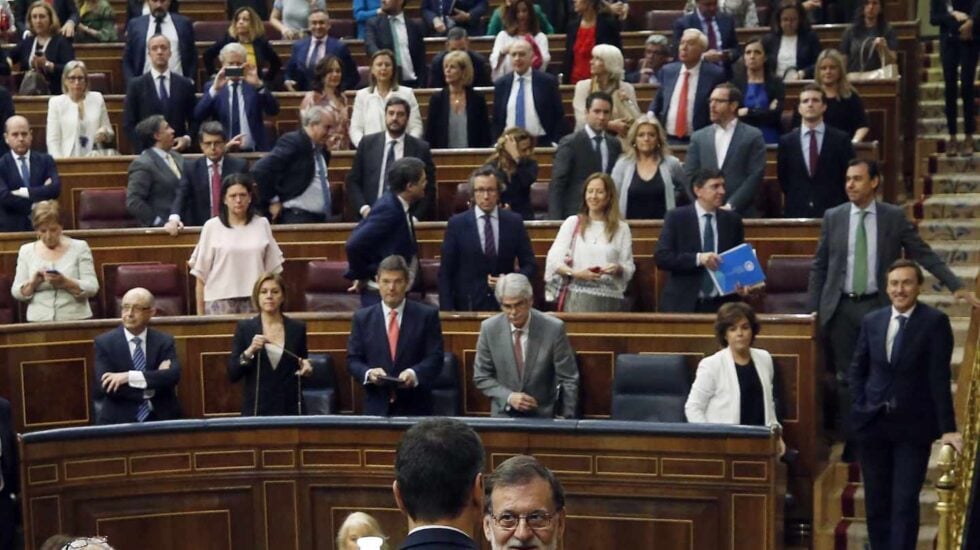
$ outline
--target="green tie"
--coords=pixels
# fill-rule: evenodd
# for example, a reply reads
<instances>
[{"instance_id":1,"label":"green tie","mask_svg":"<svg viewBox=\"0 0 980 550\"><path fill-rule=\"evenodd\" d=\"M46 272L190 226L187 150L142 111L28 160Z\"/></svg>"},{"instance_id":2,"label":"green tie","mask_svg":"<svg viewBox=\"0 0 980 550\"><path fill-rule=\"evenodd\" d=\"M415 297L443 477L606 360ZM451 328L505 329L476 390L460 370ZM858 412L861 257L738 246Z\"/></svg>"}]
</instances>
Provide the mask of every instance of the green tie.
<instances>
[{"instance_id":1,"label":"green tie","mask_svg":"<svg viewBox=\"0 0 980 550\"><path fill-rule=\"evenodd\" d=\"M854 249L854 260L852 286L853 293L860 295L866 294L867 288L868 260L868 251L867 236L865 226L865 219L868 213L866 210L859 210L859 222L856 231L856 235Z\"/></svg>"},{"instance_id":2,"label":"green tie","mask_svg":"<svg viewBox=\"0 0 980 550\"><path fill-rule=\"evenodd\" d=\"M401 68L401 62L399 50L399 41L395 26L395 18L389 17L390 30L392 37L393 51L395 58L395 63L399 71ZM395 75L395 79L400 81L400 75Z\"/></svg>"}]
</instances>

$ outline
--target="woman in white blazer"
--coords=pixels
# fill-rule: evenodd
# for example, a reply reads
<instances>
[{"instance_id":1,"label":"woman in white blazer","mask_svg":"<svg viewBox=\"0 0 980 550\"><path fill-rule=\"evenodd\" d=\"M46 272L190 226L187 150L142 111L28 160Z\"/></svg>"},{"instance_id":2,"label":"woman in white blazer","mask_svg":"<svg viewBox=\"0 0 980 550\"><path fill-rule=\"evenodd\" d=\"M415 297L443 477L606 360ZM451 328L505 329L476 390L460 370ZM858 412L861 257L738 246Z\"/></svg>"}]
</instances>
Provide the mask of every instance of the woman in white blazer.
<instances>
[{"instance_id":1,"label":"woman in white blazer","mask_svg":"<svg viewBox=\"0 0 980 550\"><path fill-rule=\"evenodd\" d=\"M371 67L370 85L357 91L354 100L349 131L351 143L355 149L364 135L385 131L385 104L391 96L403 97L409 103L411 110L406 132L414 137L422 138L424 130L419 105L412 88L399 85L395 74L400 70L395 63L394 54L391 50L384 49L378 51L372 56Z\"/></svg>"},{"instance_id":2,"label":"woman in white blazer","mask_svg":"<svg viewBox=\"0 0 980 550\"><path fill-rule=\"evenodd\" d=\"M54 158L79 157L87 156L98 144L111 145L114 139L105 101L101 93L88 90L88 77L86 65L77 59L66 63L62 78L63 95L50 97L47 116L46 137L47 150Z\"/></svg>"},{"instance_id":3,"label":"woman in white blazer","mask_svg":"<svg viewBox=\"0 0 980 550\"><path fill-rule=\"evenodd\" d=\"M767 351L750 347L760 327L754 312L750 306L741 302L725 303L719 308L715 325L716 335L725 348L701 361L685 407L687 422L774 426L779 426L775 408L774 369L771 356ZM780 440L781 454L786 449Z\"/></svg>"}]
</instances>

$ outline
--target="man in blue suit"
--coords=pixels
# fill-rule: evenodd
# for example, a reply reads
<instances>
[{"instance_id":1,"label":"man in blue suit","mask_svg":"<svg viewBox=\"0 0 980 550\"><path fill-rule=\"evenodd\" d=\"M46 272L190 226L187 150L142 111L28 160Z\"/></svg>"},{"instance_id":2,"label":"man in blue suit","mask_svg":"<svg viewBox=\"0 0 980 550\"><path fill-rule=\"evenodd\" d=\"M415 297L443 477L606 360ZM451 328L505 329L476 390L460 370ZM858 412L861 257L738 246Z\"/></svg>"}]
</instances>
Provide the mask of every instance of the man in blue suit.
<instances>
[{"instance_id":1,"label":"man in blue suit","mask_svg":"<svg viewBox=\"0 0 980 550\"><path fill-rule=\"evenodd\" d=\"M697 7L695 11L684 15L673 22L673 39L675 44L679 44L679 40L686 29L696 29L705 34L708 46L704 54L704 60L725 68L726 74L731 78L731 64L738 59L739 48L735 30L735 20L730 14L718 11L718 0L697 0Z\"/></svg>"},{"instance_id":2,"label":"man in blue suit","mask_svg":"<svg viewBox=\"0 0 980 550\"><path fill-rule=\"evenodd\" d=\"M387 49L394 51L400 70L400 83L410 87L422 87L427 81L427 70L423 28L418 22L407 17L404 11L404 0L382 0L379 14L367 21L364 44L368 56L373 56L378 50ZM395 36L401 37L397 42Z\"/></svg>"},{"instance_id":3,"label":"man in blue suit","mask_svg":"<svg viewBox=\"0 0 980 550\"><path fill-rule=\"evenodd\" d=\"M557 79L550 74L532 69L532 49L528 41L518 40L511 44L509 53L514 71L500 77L494 83L494 101L492 121L494 139L498 138L506 129L513 127L522 127L538 139L538 146L555 146L567 132L565 116ZM520 99L525 107L521 109L518 105ZM525 94L522 98L522 87Z\"/></svg>"},{"instance_id":4,"label":"man in blue suit","mask_svg":"<svg viewBox=\"0 0 980 550\"><path fill-rule=\"evenodd\" d=\"M328 13L324 9L316 8L310 12L308 19L309 36L294 42L291 51L290 60L285 69L285 87L290 91L308 91L312 89L314 69L318 61L327 55L333 55L340 60L343 72L341 88L345 90L355 90L359 82L359 75L357 65L345 44L339 39L329 36L330 22Z\"/></svg>"},{"instance_id":5,"label":"man in blue suit","mask_svg":"<svg viewBox=\"0 0 980 550\"><path fill-rule=\"evenodd\" d=\"M127 423L180 418L180 409L176 394L176 387L180 377L180 367L172 336L147 327L155 312L153 295L146 289L137 287L128 291L122 298L122 326L94 338L96 387L94 392L98 424Z\"/></svg>"},{"instance_id":6,"label":"man in blue suit","mask_svg":"<svg viewBox=\"0 0 980 550\"><path fill-rule=\"evenodd\" d=\"M892 305L871 312L863 318L856 348L850 369L850 387L853 395L851 419L856 438L864 485L870 546L872 550L914 550L917 546L919 519L919 496L927 470L931 445L937 439L962 451L962 437L957 431L951 395L950 363L953 347L953 334L947 314L916 300L924 279L922 270L913 260L899 259L889 266L887 276L887 293Z\"/></svg>"},{"instance_id":7,"label":"man in blue suit","mask_svg":"<svg viewBox=\"0 0 980 550\"><path fill-rule=\"evenodd\" d=\"M688 29L683 32L678 48L678 61L664 65L657 74L657 78L662 84L648 110L649 116L656 116L664 127L672 143L686 143L693 132L709 125L709 99L711 91L719 84L725 81L724 71L719 67L709 63L702 62L702 55L707 47L707 40L704 34L696 29Z\"/></svg>"},{"instance_id":8,"label":"man in blue suit","mask_svg":"<svg viewBox=\"0 0 980 550\"><path fill-rule=\"evenodd\" d=\"M442 247L439 274L439 304L442 311L496 311L500 307L493 293L499 276L515 272L515 262L518 266L518 272L531 279L537 271L534 253L521 215L499 207L500 184L496 170L488 165L475 170L470 176L469 183L475 205L473 209L453 216L448 222Z\"/></svg>"},{"instance_id":9,"label":"man in blue suit","mask_svg":"<svg viewBox=\"0 0 980 550\"><path fill-rule=\"evenodd\" d=\"M442 368L443 356L443 342L438 311L435 307L406 299L410 281L409 266L401 256L393 255L385 258L378 266L376 280L380 292L381 302L361 309L354 313L347 351L348 370L356 382L363 385L365 391L364 414L383 416L428 415L431 411L431 384Z\"/></svg>"},{"instance_id":10,"label":"man in blue suit","mask_svg":"<svg viewBox=\"0 0 980 550\"><path fill-rule=\"evenodd\" d=\"M123 68L124 78L127 83L132 79L149 71L148 41L151 37L160 34L166 36L179 55L171 58L169 70L195 81L198 57L192 25L189 19L177 13L170 12L170 0L148 0L152 13L131 19L126 26L126 43L123 54Z\"/></svg>"},{"instance_id":11,"label":"man in blue suit","mask_svg":"<svg viewBox=\"0 0 980 550\"><path fill-rule=\"evenodd\" d=\"M369 214L355 227L346 243L346 256L350 265L344 277L353 281L352 290L360 290L362 306L372 305L380 301L379 288L374 279L382 259L392 255L399 255L407 262L409 271L409 288L411 288L418 273L418 248L411 211L412 205L424 197L427 182L424 163L417 158L405 157L394 162L388 173L389 191L383 194L372 206Z\"/></svg>"},{"instance_id":12,"label":"man in blue suit","mask_svg":"<svg viewBox=\"0 0 980 550\"><path fill-rule=\"evenodd\" d=\"M136 126L142 121L153 115L163 115L170 126L174 129L177 140L174 148L178 151L187 150L191 143L196 124L193 115L195 104L195 89L193 81L174 72L170 68L172 53L170 40L162 35L154 35L148 42L147 46L150 52L150 71L129 80L123 108L123 127L130 140L134 154L140 154L145 146L136 131Z\"/></svg>"},{"instance_id":13,"label":"man in blue suit","mask_svg":"<svg viewBox=\"0 0 980 550\"><path fill-rule=\"evenodd\" d=\"M280 107L276 98L259 77L256 67L247 63L247 52L244 46L236 42L231 42L222 48L219 56L222 66L214 79L204 86L206 90L194 110L194 118L198 121L213 118L227 125L229 133L236 138L241 135L241 150L249 152L254 151L269 151L272 147L271 139L266 134L263 122L263 114L271 117L279 113Z\"/></svg>"},{"instance_id":14,"label":"man in blue suit","mask_svg":"<svg viewBox=\"0 0 980 550\"><path fill-rule=\"evenodd\" d=\"M54 160L50 155L30 149L33 137L28 120L24 116L15 115L6 120L4 136L10 151L0 158L0 231L30 231L32 227L30 216L33 204L40 201L59 198L60 192L60 180Z\"/></svg>"}]
</instances>

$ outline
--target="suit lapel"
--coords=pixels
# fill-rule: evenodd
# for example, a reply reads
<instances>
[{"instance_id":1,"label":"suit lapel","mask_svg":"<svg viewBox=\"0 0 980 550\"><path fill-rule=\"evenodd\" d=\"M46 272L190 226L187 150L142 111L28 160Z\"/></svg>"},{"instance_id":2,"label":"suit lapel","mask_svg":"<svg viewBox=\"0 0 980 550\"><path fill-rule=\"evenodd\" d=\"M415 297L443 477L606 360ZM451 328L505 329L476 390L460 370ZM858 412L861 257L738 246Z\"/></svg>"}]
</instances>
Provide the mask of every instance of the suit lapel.
<instances>
[{"instance_id":1,"label":"suit lapel","mask_svg":"<svg viewBox=\"0 0 980 550\"><path fill-rule=\"evenodd\" d=\"M534 320L535 314L533 309L529 315L529 320L525 327L527 331L527 340L526 353L524 359L524 369L521 378L521 389L523 389L528 379L529 373L533 365L535 365L539 351L540 343L542 339L540 334L542 323ZM535 328L532 332L531 328Z\"/></svg>"},{"instance_id":2,"label":"suit lapel","mask_svg":"<svg viewBox=\"0 0 980 550\"><path fill-rule=\"evenodd\" d=\"M395 362L402 358L409 336L406 334L405 329L414 326L415 321L414 310L409 306L413 305L406 299L403 315L399 329L399 337L396 346Z\"/></svg>"}]
</instances>

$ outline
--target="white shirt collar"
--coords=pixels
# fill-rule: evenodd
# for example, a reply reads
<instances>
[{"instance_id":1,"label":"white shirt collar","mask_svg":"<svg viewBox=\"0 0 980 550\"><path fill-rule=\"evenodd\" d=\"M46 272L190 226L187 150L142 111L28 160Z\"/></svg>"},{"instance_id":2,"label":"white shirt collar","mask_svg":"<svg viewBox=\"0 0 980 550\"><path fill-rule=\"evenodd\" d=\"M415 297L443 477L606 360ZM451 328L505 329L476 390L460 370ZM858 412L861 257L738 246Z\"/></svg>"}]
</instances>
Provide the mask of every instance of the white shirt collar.
<instances>
[{"instance_id":1,"label":"white shirt collar","mask_svg":"<svg viewBox=\"0 0 980 550\"><path fill-rule=\"evenodd\" d=\"M150 71L153 76L154 82L158 81L159 78L162 74L168 81L171 77L171 72L169 68L162 72L157 71L152 65Z\"/></svg>"},{"instance_id":2,"label":"white shirt collar","mask_svg":"<svg viewBox=\"0 0 980 550\"><path fill-rule=\"evenodd\" d=\"M408 202L403 199L400 195L396 195L397 200L398 199L402 206L403 209L407 214L411 206Z\"/></svg>"},{"instance_id":3,"label":"white shirt collar","mask_svg":"<svg viewBox=\"0 0 980 550\"><path fill-rule=\"evenodd\" d=\"M406 132L404 132L398 137L393 137L386 129L385 134L385 145L388 145L392 140L396 141L400 145L404 143L405 139Z\"/></svg>"},{"instance_id":4,"label":"white shirt collar","mask_svg":"<svg viewBox=\"0 0 980 550\"><path fill-rule=\"evenodd\" d=\"M702 63L700 59L696 65L689 69L681 61L681 69L680 74L683 75L683 72L686 70L693 74L698 74Z\"/></svg>"},{"instance_id":5,"label":"white shirt collar","mask_svg":"<svg viewBox=\"0 0 980 550\"><path fill-rule=\"evenodd\" d=\"M516 330L520 330L523 332L523 336L527 336L529 333L529 327L531 320L530 311L528 318L523 327L519 329L513 323L509 323L511 336Z\"/></svg>"},{"instance_id":6,"label":"white shirt collar","mask_svg":"<svg viewBox=\"0 0 980 550\"><path fill-rule=\"evenodd\" d=\"M387 324L391 311L396 311L400 319L403 315L407 298L399 305L395 308L391 308L386 305L384 301L381 302L385 323Z\"/></svg>"},{"instance_id":7,"label":"white shirt collar","mask_svg":"<svg viewBox=\"0 0 980 550\"><path fill-rule=\"evenodd\" d=\"M712 211L710 212L704 209L700 203L695 199L694 203L699 221L706 214L710 214L715 215L717 211Z\"/></svg>"},{"instance_id":8,"label":"white shirt collar","mask_svg":"<svg viewBox=\"0 0 980 550\"><path fill-rule=\"evenodd\" d=\"M822 120L818 125L812 128L818 135L824 134L825 130L825 124ZM812 129L804 124L801 124L800 129L801 127L801 132L803 136L806 136Z\"/></svg>"},{"instance_id":9,"label":"white shirt collar","mask_svg":"<svg viewBox=\"0 0 980 550\"><path fill-rule=\"evenodd\" d=\"M595 137L599 134L593 130L589 124L585 124L584 128L589 136L590 140L594 140ZM602 136L605 137L605 133L603 133Z\"/></svg>"},{"instance_id":10,"label":"white shirt collar","mask_svg":"<svg viewBox=\"0 0 980 550\"><path fill-rule=\"evenodd\" d=\"M907 311L900 313L893 305L891 308L891 319L894 319L899 316L903 316L907 319L911 317L912 314L917 306L917 301Z\"/></svg>"},{"instance_id":11,"label":"white shirt collar","mask_svg":"<svg viewBox=\"0 0 980 550\"><path fill-rule=\"evenodd\" d=\"M514 77L514 81L515 83L522 78L526 78L530 79L533 69L529 67L525 72L524 74L520 74L515 71L513 73Z\"/></svg>"},{"instance_id":12,"label":"white shirt collar","mask_svg":"<svg viewBox=\"0 0 980 550\"><path fill-rule=\"evenodd\" d=\"M870 214L876 214L876 200L873 200L864 210ZM852 216L860 212L860 208L852 202L851 204L850 213Z\"/></svg>"},{"instance_id":13,"label":"white shirt collar","mask_svg":"<svg viewBox=\"0 0 980 550\"><path fill-rule=\"evenodd\" d=\"M124 333L127 343L131 343L132 339L135 337L139 337L142 344L146 344L146 337L148 330L146 327L140 334L134 334L129 331L124 327Z\"/></svg>"},{"instance_id":14,"label":"white shirt collar","mask_svg":"<svg viewBox=\"0 0 980 550\"><path fill-rule=\"evenodd\" d=\"M726 132L732 132L734 129L738 121L737 117L733 117L733 118L727 125L714 124L715 127L722 130Z\"/></svg>"},{"instance_id":15,"label":"white shirt collar","mask_svg":"<svg viewBox=\"0 0 980 550\"><path fill-rule=\"evenodd\" d=\"M474 210L477 220L482 220L484 215L489 214L492 219L498 219L498 207L496 206L489 212L485 212L477 206L478 207L474 207Z\"/></svg>"},{"instance_id":16,"label":"white shirt collar","mask_svg":"<svg viewBox=\"0 0 980 550\"><path fill-rule=\"evenodd\" d=\"M29 166L30 162L30 157L31 151L29 148L28 151L21 155L14 153L11 149L11 154L14 158L16 160L19 162L21 156L22 158L22 155Z\"/></svg>"},{"instance_id":17,"label":"white shirt collar","mask_svg":"<svg viewBox=\"0 0 980 550\"><path fill-rule=\"evenodd\" d=\"M423 525L425 526L420 526L413 529L408 533L410 535L415 532L424 530L429 529L446 529L455 531L462 534L468 538L471 538L470 535L459 529L450 526L442 525Z\"/></svg>"}]
</instances>

